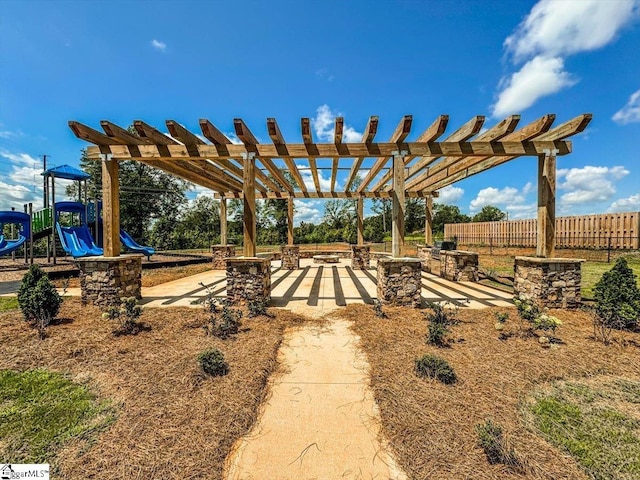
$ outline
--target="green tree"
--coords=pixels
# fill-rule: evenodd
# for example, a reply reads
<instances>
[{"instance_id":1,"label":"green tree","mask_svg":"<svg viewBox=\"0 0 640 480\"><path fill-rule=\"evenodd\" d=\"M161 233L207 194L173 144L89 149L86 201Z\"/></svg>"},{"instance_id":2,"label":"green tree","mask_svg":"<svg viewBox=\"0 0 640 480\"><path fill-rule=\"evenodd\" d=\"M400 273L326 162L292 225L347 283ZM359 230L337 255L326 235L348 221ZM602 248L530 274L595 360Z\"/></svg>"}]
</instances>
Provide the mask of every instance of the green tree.
<instances>
[{"instance_id":1,"label":"green tree","mask_svg":"<svg viewBox=\"0 0 640 480\"><path fill-rule=\"evenodd\" d=\"M596 302L595 311L602 321L610 328L632 328L640 323L640 291L637 285L635 276L624 257L618 258L611 271L605 272L594 288L594 295Z\"/></svg>"},{"instance_id":2,"label":"green tree","mask_svg":"<svg viewBox=\"0 0 640 480\"><path fill-rule=\"evenodd\" d=\"M405 202L405 232L413 232L419 230L423 231L425 226L425 199L421 198L407 198Z\"/></svg>"},{"instance_id":3,"label":"green tree","mask_svg":"<svg viewBox=\"0 0 640 480\"><path fill-rule=\"evenodd\" d=\"M453 205L439 204L434 204L433 215L432 222L433 220L433 233L442 235L444 232L444 225L448 223L467 223L471 221L470 217L468 215L461 213L459 207Z\"/></svg>"},{"instance_id":4,"label":"green tree","mask_svg":"<svg viewBox=\"0 0 640 480\"><path fill-rule=\"evenodd\" d=\"M472 221L475 222L481 222L500 221L505 220L507 214L498 208L491 205L487 205L482 208L480 212L473 216Z\"/></svg>"}]
</instances>

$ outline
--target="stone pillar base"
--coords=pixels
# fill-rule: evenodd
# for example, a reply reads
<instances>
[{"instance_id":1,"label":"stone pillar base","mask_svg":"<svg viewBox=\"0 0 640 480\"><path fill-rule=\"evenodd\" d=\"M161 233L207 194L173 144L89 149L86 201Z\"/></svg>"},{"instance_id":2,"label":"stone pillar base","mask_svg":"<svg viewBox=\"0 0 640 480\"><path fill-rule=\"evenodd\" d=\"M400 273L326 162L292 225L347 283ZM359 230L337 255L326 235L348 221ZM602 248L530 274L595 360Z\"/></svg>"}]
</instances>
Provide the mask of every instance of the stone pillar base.
<instances>
[{"instance_id":1,"label":"stone pillar base","mask_svg":"<svg viewBox=\"0 0 640 480\"><path fill-rule=\"evenodd\" d=\"M572 309L580 307L581 303L581 264L586 260L578 259L525 257L515 257L514 274L514 297L531 300L545 307Z\"/></svg>"},{"instance_id":2,"label":"stone pillar base","mask_svg":"<svg viewBox=\"0 0 640 480\"><path fill-rule=\"evenodd\" d=\"M226 270L226 262L227 258L235 256L235 245L212 245L212 270Z\"/></svg>"},{"instance_id":3,"label":"stone pillar base","mask_svg":"<svg viewBox=\"0 0 640 480\"><path fill-rule=\"evenodd\" d=\"M472 252L455 250L448 251L444 250L440 252L441 259L440 276L451 281L463 281L478 282L478 254Z\"/></svg>"},{"instance_id":4,"label":"stone pillar base","mask_svg":"<svg viewBox=\"0 0 640 480\"><path fill-rule=\"evenodd\" d=\"M300 247L296 245L288 245L284 246L281 246L281 266L283 270L296 270L300 268Z\"/></svg>"},{"instance_id":5,"label":"stone pillar base","mask_svg":"<svg viewBox=\"0 0 640 480\"><path fill-rule=\"evenodd\" d=\"M80 271L81 300L83 304L92 304L104 308L120 304L121 298L130 297L141 298L141 275L142 269L141 265L143 254L131 254L117 257L86 257L77 259Z\"/></svg>"},{"instance_id":6,"label":"stone pillar base","mask_svg":"<svg viewBox=\"0 0 640 480\"><path fill-rule=\"evenodd\" d=\"M432 245L417 245L417 254L422 263L422 270L430 274L432 270L431 264L432 258Z\"/></svg>"},{"instance_id":7,"label":"stone pillar base","mask_svg":"<svg viewBox=\"0 0 640 480\"><path fill-rule=\"evenodd\" d=\"M226 265L226 278L227 284L226 289L228 302L233 305L244 305L249 302L256 301L267 303L272 299L270 295L271 285L271 262L267 259L252 257L234 257L227 259Z\"/></svg>"},{"instance_id":8,"label":"stone pillar base","mask_svg":"<svg viewBox=\"0 0 640 480\"><path fill-rule=\"evenodd\" d=\"M381 303L399 306L406 306L417 308L421 307L421 261L417 258L380 258L377 263L377 295L378 299Z\"/></svg>"},{"instance_id":9,"label":"stone pillar base","mask_svg":"<svg viewBox=\"0 0 640 480\"><path fill-rule=\"evenodd\" d=\"M365 270L370 268L370 247L361 245L351 245L352 254L351 263L351 268L354 269Z\"/></svg>"}]
</instances>

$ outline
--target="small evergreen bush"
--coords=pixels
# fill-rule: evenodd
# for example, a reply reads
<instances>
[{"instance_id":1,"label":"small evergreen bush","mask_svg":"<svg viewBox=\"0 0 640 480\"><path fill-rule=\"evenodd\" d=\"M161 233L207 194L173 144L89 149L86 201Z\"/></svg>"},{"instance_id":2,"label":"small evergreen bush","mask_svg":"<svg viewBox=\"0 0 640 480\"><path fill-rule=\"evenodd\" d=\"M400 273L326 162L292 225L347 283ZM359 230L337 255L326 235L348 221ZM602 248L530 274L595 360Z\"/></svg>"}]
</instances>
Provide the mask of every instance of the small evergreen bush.
<instances>
[{"instance_id":1,"label":"small evergreen bush","mask_svg":"<svg viewBox=\"0 0 640 480\"><path fill-rule=\"evenodd\" d=\"M475 427L478 437L478 444L484 451L490 464L496 464L498 463L517 468L520 464L513 449L508 447L504 439L502 427L488 419L485 423L476 425Z\"/></svg>"},{"instance_id":2,"label":"small evergreen bush","mask_svg":"<svg viewBox=\"0 0 640 480\"><path fill-rule=\"evenodd\" d=\"M637 286L634 274L623 257L617 259L616 263L610 271L605 272L594 288L594 295L596 302L595 313L607 327L616 329L633 328L639 325L640 319L640 291Z\"/></svg>"},{"instance_id":3,"label":"small evergreen bush","mask_svg":"<svg viewBox=\"0 0 640 480\"><path fill-rule=\"evenodd\" d=\"M450 330L450 326L454 325L458 322L455 317L456 312L447 312L443 305L434 303L429 303L428 306L432 311L424 314L425 318L428 322L426 339L427 343L439 346L444 346L448 343L446 337Z\"/></svg>"},{"instance_id":4,"label":"small evergreen bush","mask_svg":"<svg viewBox=\"0 0 640 480\"><path fill-rule=\"evenodd\" d=\"M119 334L136 334L140 329L140 325L137 321L142 313L142 307L138 304L138 300L134 297L129 297L127 298L121 298L121 302L120 306L115 306L111 307L103 314L103 318L111 320L119 320L120 324L120 329L115 332Z\"/></svg>"},{"instance_id":5,"label":"small evergreen bush","mask_svg":"<svg viewBox=\"0 0 640 480\"><path fill-rule=\"evenodd\" d=\"M249 318L252 318L260 316L265 316L269 317L271 315L268 313L266 301L262 300L254 300L248 302L248 314Z\"/></svg>"},{"instance_id":6,"label":"small evergreen bush","mask_svg":"<svg viewBox=\"0 0 640 480\"><path fill-rule=\"evenodd\" d=\"M203 371L208 374L214 376L222 376L227 374L229 369L222 353L217 348L212 348L202 352L198 355L197 359Z\"/></svg>"},{"instance_id":7,"label":"small evergreen bush","mask_svg":"<svg viewBox=\"0 0 640 480\"><path fill-rule=\"evenodd\" d=\"M63 300L58 293L46 274L38 265L31 265L28 272L24 276L18 292L18 303L24 317L25 321L33 323L38 329L40 337L44 338L46 328L57 315Z\"/></svg>"},{"instance_id":8,"label":"small evergreen bush","mask_svg":"<svg viewBox=\"0 0 640 480\"><path fill-rule=\"evenodd\" d=\"M457 377L453 369L445 359L432 355L427 354L421 358L415 360L415 367L416 371L419 376L433 378L445 384L452 384L457 381Z\"/></svg>"},{"instance_id":9,"label":"small evergreen bush","mask_svg":"<svg viewBox=\"0 0 640 480\"><path fill-rule=\"evenodd\" d=\"M204 328L207 334L223 339L229 338L230 336L238 333L241 326L242 311L230 308L225 302L220 313L213 313L210 311L207 323Z\"/></svg>"}]
</instances>

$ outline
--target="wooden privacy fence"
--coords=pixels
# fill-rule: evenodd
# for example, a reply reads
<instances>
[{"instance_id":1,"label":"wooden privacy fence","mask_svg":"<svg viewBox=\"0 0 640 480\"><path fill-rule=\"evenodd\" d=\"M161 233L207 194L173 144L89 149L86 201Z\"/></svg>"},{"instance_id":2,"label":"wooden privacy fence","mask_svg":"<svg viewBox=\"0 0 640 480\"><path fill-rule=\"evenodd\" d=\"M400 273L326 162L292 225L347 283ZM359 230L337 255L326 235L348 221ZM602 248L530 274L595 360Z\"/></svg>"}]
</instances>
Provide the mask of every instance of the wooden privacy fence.
<instances>
[{"instance_id":1,"label":"wooden privacy fence","mask_svg":"<svg viewBox=\"0 0 640 480\"><path fill-rule=\"evenodd\" d=\"M593 248L640 249L640 212L624 212L607 214L561 217L556 218L556 247L561 248ZM536 247L537 220L533 219L521 220L451 224L446 224L444 230L444 238L457 238L459 244L475 244L519 246L526 247Z\"/></svg>"}]
</instances>

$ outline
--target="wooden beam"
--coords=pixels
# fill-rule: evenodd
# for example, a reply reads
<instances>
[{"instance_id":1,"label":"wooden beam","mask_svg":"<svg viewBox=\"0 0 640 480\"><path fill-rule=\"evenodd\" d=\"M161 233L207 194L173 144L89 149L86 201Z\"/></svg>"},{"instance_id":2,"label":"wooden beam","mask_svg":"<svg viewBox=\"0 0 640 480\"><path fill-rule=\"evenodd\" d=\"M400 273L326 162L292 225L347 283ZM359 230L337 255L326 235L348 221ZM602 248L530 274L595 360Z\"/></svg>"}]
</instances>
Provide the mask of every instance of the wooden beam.
<instances>
[{"instance_id":1,"label":"wooden beam","mask_svg":"<svg viewBox=\"0 0 640 480\"><path fill-rule=\"evenodd\" d=\"M342 117L336 117L335 119L334 134L334 143L337 144L341 144L343 139L344 118Z\"/></svg>"},{"instance_id":2,"label":"wooden beam","mask_svg":"<svg viewBox=\"0 0 640 480\"><path fill-rule=\"evenodd\" d=\"M404 168L405 166L403 157L398 153L393 156L393 180L392 203L392 257L399 258L404 255L404 225L405 203L405 192L404 185L405 175Z\"/></svg>"},{"instance_id":3,"label":"wooden beam","mask_svg":"<svg viewBox=\"0 0 640 480\"><path fill-rule=\"evenodd\" d=\"M176 161L170 162L159 160L138 160L143 163L171 174L189 182L220 192L228 190L229 186L219 182L208 175L203 175L201 170L194 170L194 165L187 162L180 162Z\"/></svg>"},{"instance_id":4,"label":"wooden beam","mask_svg":"<svg viewBox=\"0 0 640 480\"><path fill-rule=\"evenodd\" d=\"M513 115L503 120L477 137L474 141L485 141L494 142L508 135L514 131L520 119L520 115ZM447 169L452 165L460 161L466 157L446 157L431 167L429 167L418 176L407 183L407 189L411 189L425 180L429 177L443 170Z\"/></svg>"},{"instance_id":5,"label":"wooden beam","mask_svg":"<svg viewBox=\"0 0 640 480\"><path fill-rule=\"evenodd\" d=\"M84 140L99 146L102 145L106 146L111 145L126 145L126 142L116 137L110 137L94 129L76 121L69 121L68 124L70 128L76 137Z\"/></svg>"},{"instance_id":6,"label":"wooden beam","mask_svg":"<svg viewBox=\"0 0 640 480\"><path fill-rule=\"evenodd\" d=\"M129 145L137 145L152 144L154 143L152 139L135 135L131 133L127 130L113 123L103 119L100 123L107 136L117 138L122 141Z\"/></svg>"},{"instance_id":7,"label":"wooden beam","mask_svg":"<svg viewBox=\"0 0 640 480\"><path fill-rule=\"evenodd\" d=\"M252 154L248 154L244 162L244 185L243 192L244 206L243 215L244 237L244 243L243 248L245 257L255 257L256 253L256 215L255 192L255 176L254 172L255 168L255 158Z\"/></svg>"},{"instance_id":8,"label":"wooden beam","mask_svg":"<svg viewBox=\"0 0 640 480\"><path fill-rule=\"evenodd\" d=\"M290 172L293 176L301 191L307 192L307 188L301 175L293 159L288 157L284 157L283 159L288 168Z\"/></svg>"},{"instance_id":9,"label":"wooden beam","mask_svg":"<svg viewBox=\"0 0 640 480\"><path fill-rule=\"evenodd\" d=\"M362 137L362 142L367 144L372 142L375 135L377 131L378 123L378 118L379 117L375 116L370 117ZM354 159L354 160L349 174L346 181L345 186L345 190L350 190L352 184L356 178L359 170L364 159L364 157L358 157Z\"/></svg>"},{"instance_id":10,"label":"wooden beam","mask_svg":"<svg viewBox=\"0 0 640 480\"><path fill-rule=\"evenodd\" d=\"M388 161L389 157L378 157L366 176L364 178L356 191L362 193L371 182L378 174ZM391 143L404 141L410 132L412 121L412 115L405 115L396 128L389 141ZM389 178L392 176L389 172Z\"/></svg>"},{"instance_id":11,"label":"wooden beam","mask_svg":"<svg viewBox=\"0 0 640 480\"><path fill-rule=\"evenodd\" d=\"M412 189L419 190L424 189L437 190L460 180L502 164L517 157L518 156L469 156L448 169L447 175L432 176L419 184L412 187ZM509 142L513 141L522 142L528 142L549 130L555 119L555 115L551 114L542 117L520 129L511 133L500 139L500 142Z\"/></svg>"},{"instance_id":12,"label":"wooden beam","mask_svg":"<svg viewBox=\"0 0 640 480\"><path fill-rule=\"evenodd\" d=\"M147 138L151 140L154 144L159 145L178 145L179 142L171 138L154 128L142 121L136 120L133 125L139 136L143 138Z\"/></svg>"},{"instance_id":13,"label":"wooden beam","mask_svg":"<svg viewBox=\"0 0 640 480\"><path fill-rule=\"evenodd\" d=\"M118 257L120 254L120 216L119 193L119 163L115 160L110 160L105 158L102 162L102 179L103 201L102 211L103 219L103 257Z\"/></svg>"},{"instance_id":14,"label":"wooden beam","mask_svg":"<svg viewBox=\"0 0 640 480\"><path fill-rule=\"evenodd\" d=\"M300 144L290 144L277 146L270 144L246 145L230 145L223 148L213 145L198 145L199 157L191 157L185 145L171 145L165 146L170 155L162 155L155 145L139 145L142 158L167 159L177 158L198 161L209 159L216 159L228 161L232 159L241 159L243 155L250 151L256 152L256 158L309 158L310 156L322 158L346 158L391 156L393 151L400 149L406 151L408 156L461 156L465 157L474 155L497 156L537 156L552 148L559 150L558 156L571 153L571 142L566 140L546 141L508 141L504 139L497 142L454 142L450 141L434 142L385 143L317 144L310 145ZM104 147L118 160L132 159L126 145L109 145ZM100 148L88 147L89 159L99 159Z\"/></svg>"},{"instance_id":15,"label":"wooden beam","mask_svg":"<svg viewBox=\"0 0 640 480\"><path fill-rule=\"evenodd\" d=\"M220 207L219 211L220 221L220 245L227 245L227 198L220 198Z\"/></svg>"},{"instance_id":16,"label":"wooden beam","mask_svg":"<svg viewBox=\"0 0 640 480\"><path fill-rule=\"evenodd\" d=\"M294 200L290 196L287 200L287 233L288 245L294 245Z\"/></svg>"},{"instance_id":17,"label":"wooden beam","mask_svg":"<svg viewBox=\"0 0 640 480\"><path fill-rule=\"evenodd\" d=\"M537 257L552 258L555 252L555 220L556 172L556 159L555 152L552 151L548 154L539 156L538 161L538 199L537 222Z\"/></svg>"},{"instance_id":18,"label":"wooden beam","mask_svg":"<svg viewBox=\"0 0 640 480\"><path fill-rule=\"evenodd\" d=\"M311 127L310 118L301 118L301 132L304 144L307 145L313 144L313 137ZM316 157L310 156L308 159L316 192L320 192L321 190L318 173L318 168L316 162Z\"/></svg>"},{"instance_id":19,"label":"wooden beam","mask_svg":"<svg viewBox=\"0 0 640 480\"><path fill-rule=\"evenodd\" d=\"M433 224L432 220L433 204L433 197L428 195L425 199L425 245L433 245Z\"/></svg>"},{"instance_id":20,"label":"wooden beam","mask_svg":"<svg viewBox=\"0 0 640 480\"><path fill-rule=\"evenodd\" d=\"M364 199L361 195L357 199L357 245L361 246L364 245L364 203Z\"/></svg>"},{"instance_id":21,"label":"wooden beam","mask_svg":"<svg viewBox=\"0 0 640 480\"><path fill-rule=\"evenodd\" d=\"M231 140L221 131L207 119L200 119L199 122L200 126L203 136L209 140L215 145L227 145L232 144Z\"/></svg>"},{"instance_id":22,"label":"wooden beam","mask_svg":"<svg viewBox=\"0 0 640 480\"><path fill-rule=\"evenodd\" d=\"M319 180L318 171L318 170L315 157L309 157L308 161L309 161L310 168L316 192L321 192L321 188Z\"/></svg>"},{"instance_id":23,"label":"wooden beam","mask_svg":"<svg viewBox=\"0 0 640 480\"><path fill-rule=\"evenodd\" d=\"M377 192L364 192L360 194L356 192L304 192L296 191L292 193L286 192L256 192L255 197L263 199L284 199L288 198L303 199L356 199L360 196L367 198L392 198L392 193L383 191ZM424 198L430 195L434 195L434 198L438 196L438 192L431 192L423 191L419 192L411 191L405 191L405 198ZM225 191L218 194L214 194L214 198L226 197L227 198L243 198L243 193L238 191Z\"/></svg>"},{"instance_id":24,"label":"wooden beam","mask_svg":"<svg viewBox=\"0 0 640 480\"><path fill-rule=\"evenodd\" d=\"M339 164L339 157L334 157L332 160L332 167L330 185L330 191L334 192L337 179L337 175Z\"/></svg>"},{"instance_id":25,"label":"wooden beam","mask_svg":"<svg viewBox=\"0 0 640 480\"><path fill-rule=\"evenodd\" d=\"M577 134L581 132L585 129L592 119L592 114L582 114L569 121L562 124L537 137L536 140L561 140Z\"/></svg>"},{"instance_id":26,"label":"wooden beam","mask_svg":"<svg viewBox=\"0 0 640 480\"><path fill-rule=\"evenodd\" d=\"M276 145L282 145L286 143L279 127L275 118L267 118L267 127L268 133L272 141Z\"/></svg>"},{"instance_id":27,"label":"wooden beam","mask_svg":"<svg viewBox=\"0 0 640 480\"><path fill-rule=\"evenodd\" d=\"M418 139L419 142L432 142L436 140L444 133L448 124L449 116L447 115L440 115L420 136ZM391 170L385 174L380 181L377 182L370 190L379 190L392 178L392 170ZM412 155L406 158L414 158Z\"/></svg>"},{"instance_id":28,"label":"wooden beam","mask_svg":"<svg viewBox=\"0 0 640 480\"><path fill-rule=\"evenodd\" d=\"M293 187L284 176L280 170L273 162L270 158L260 158L259 160L270 173L282 186L287 192L291 193L294 191ZM280 191L279 188L273 191Z\"/></svg>"}]
</instances>

